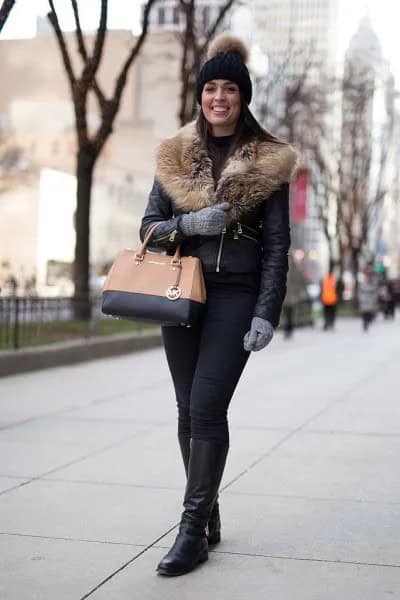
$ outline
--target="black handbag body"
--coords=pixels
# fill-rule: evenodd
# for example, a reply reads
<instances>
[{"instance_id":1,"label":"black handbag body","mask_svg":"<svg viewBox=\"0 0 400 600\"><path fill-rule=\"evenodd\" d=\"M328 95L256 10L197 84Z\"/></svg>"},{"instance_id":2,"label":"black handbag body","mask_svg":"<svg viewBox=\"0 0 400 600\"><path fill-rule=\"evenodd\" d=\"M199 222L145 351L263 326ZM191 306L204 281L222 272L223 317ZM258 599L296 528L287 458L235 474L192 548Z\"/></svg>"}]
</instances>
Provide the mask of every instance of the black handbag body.
<instances>
[{"instance_id":1,"label":"black handbag body","mask_svg":"<svg viewBox=\"0 0 400 600\"><path fill-rule=\"evenodd\" d=\"M147 252L147 244L157 224L150 228L142 245L137 251L129 250L121 251L114 262L107 277L102 294L102 312L108 315L165 325L192 325L201 317L206 300L206 293L201 261L194 257L181 257L179 245L173 257Z\"/></svg>"}]
</instances>

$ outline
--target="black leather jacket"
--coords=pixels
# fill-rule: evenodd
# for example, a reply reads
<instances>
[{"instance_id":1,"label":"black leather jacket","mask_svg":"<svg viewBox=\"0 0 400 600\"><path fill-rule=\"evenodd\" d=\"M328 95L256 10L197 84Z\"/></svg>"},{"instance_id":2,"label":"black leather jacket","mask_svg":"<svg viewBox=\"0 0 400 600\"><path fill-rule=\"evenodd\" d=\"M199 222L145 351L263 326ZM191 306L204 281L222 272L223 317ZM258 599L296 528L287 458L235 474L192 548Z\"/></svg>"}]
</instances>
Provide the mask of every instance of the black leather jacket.
<instances>
[{"instance_id":1,"label":"black leather jacket","mask_svg":"<svg viewBox=\"0 0 400 600\"><path fill-rule=\"evenodd\" d=\"M289 211L289 184L284 184L260 205L254 210L245 214L219 236L197 236L185 237L179 227L181 211L174 208L173 202L164 191L158 181L155 179L140 229L140 235L142 242L150 225L156 222L162 222L151 237L150 246L174 253L177 244L181 244L181 251L183 256L195 256L201 259L205 272L259 273L260 279L260 290L253 315L269 320L275 328L278 324L282 306L286 291L286 280L288 268L288 252L290 244Z\"/></svg>"}]
</instances>

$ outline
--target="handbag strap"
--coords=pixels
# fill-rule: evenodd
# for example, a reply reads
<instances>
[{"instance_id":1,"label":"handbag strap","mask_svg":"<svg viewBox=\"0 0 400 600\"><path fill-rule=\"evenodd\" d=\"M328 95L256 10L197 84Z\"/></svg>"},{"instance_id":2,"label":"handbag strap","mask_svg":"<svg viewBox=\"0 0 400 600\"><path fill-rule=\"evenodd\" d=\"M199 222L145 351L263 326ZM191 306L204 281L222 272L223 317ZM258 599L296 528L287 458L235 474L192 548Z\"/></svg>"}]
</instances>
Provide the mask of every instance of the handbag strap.
<instances>
[{"instance_id":1,"label":"handbag strap","mask_svg":"<svg viewBox=\"0 0 400 600\"><path fill-rule=\"evenodd\" d=\"M153 233L157 226L164 222L160 221L150 226L144 238L142 245L136 253L136 258L141 261L143 257L146 252L147 247L150 239ZM171 262L173 264L180 265L181 263L180 261L181 257L180 244L178 244Z\"/></svg>"}]
</instances>

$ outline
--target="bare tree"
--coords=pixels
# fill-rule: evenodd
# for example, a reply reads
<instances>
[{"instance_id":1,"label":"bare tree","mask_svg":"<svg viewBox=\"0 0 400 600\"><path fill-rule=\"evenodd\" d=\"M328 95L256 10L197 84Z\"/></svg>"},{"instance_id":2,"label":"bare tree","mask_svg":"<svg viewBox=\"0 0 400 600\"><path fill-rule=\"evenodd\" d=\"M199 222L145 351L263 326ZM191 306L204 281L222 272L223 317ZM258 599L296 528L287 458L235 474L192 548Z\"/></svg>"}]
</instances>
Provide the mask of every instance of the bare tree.
<instances>
[{"instance_id":1,"label":"bare tree","mask_svg":"<svg viewBox=\"0 0 400 600\"><path fill-rule=\"evenodd\" d=\"M313 199L317 214L327 244L329 264L338 263L342 274L342 260L338 243L337 224L340 172L341 144L340 119L341 89L341 81L320 71L318 82L313 88L312 92L313 100L310 104L309 118L306 125L307 133L307 141L306 145L308 160L311 166L312 176L311 182L313 193Z\"/></svg>"},{"instance_id":2,"label":"bare tree","mask_svg":"<svg viewBox=\"0 0 400 600\"><path fill-rule=\"evenodd\" d=\"M199 14L199 8L195 0L179 0L180 9L184 16L184 29L180 37L182 49L180 72L181 89L180 94L180 98L179 121L182 126L193 119L196 111L195 83L200 70L209 43L223 22L227 14L234 4L236 0L226 0L220 9L217 18L210 24L202 23Z\"/></svg>"},{"instance_id":3,"label":"bare tree","mask_svg":"<svg viewBox=\"0 0 400 600\"><path fill-rule=\"evenodd\" d=\"M3 0L2 4L0 8L0 32L1 32L6 22L13 7L15 3L15 0Z\"/></svg>"},{"instance_id":4,"label":"bare tree","mask_svg":"<svg viewBox=\"0 0 400 600\"><path fill-rule=\"evenodd\" d=\"M376 146L380 155L377 157L378 163L375 172L375 180L372 184L369 211L369 223L375 225L376 233L376 242L380 238L382 231L383 204L387 193L387 181L386 177L390 151L394 139L396 112L395 108L396 98L398 94L395 89L393 77L386 82L383 100L384 105L383 110L383 120L381 124L376 141ZM373 244L371 227L369 227L369 246Z\"/></svg>"},{"instance_id":5,"label":"bare tree","mask_svg":"<svg viewBox=\"0 0 400 600\"><path fill-rule=\"evenodd\" d=\"M75 124L78 147L76 162L77 192L77 203L75 224L76 228L76 242L74 262L74 274L75 296L83 300L83 315L87 314L89 302L90 216L91 194L94 168L103 146L112 132L115 119L119 109L129 70L139 53L147 34L150 11L156 0L147 0L143 12L142 31L129 51L116 78L112 95L109 99L102 90L97 80L97 73L102 60L107 30L108 0L101 0L99 24L94 38L93 49L89 51L82 31L77 0L70 0L75 20L75 34L78 50L82 63L82 68L79 74L75 72L70 51L60 25L54 2L49 0L50 10L48 17L55 34L70 87L75 116ZM99 108L100 124L95 132L91 133L88 126L88 95L94 92Z\"/></svg>"},{"instance_id":6,"label":"bare tree","mask_svg":"<svg viewBox=\"0 0 400 600\"><path fill-rule=\"evenodd\" d=\"M300 150L301 164L308 171L316 214L321 226L321 230L326 238L330 259L335 255L335 232L332 222L338 190L337 179L334 175L338 144L336 137L332 135L332 123L329 117L337 100L332 93L333 82L325 75L321 65L316 63L313 42L307 47L297 48L293 40L279 61L271 63L267 76L257 82L258 94L257 114L261 122L276 135L288 140ZM294 226L293 231L294 241L298 234ZM332 150L336 143L336 151Z\"/></svg>"},{"instance_id":7,"label":"bare tree","mask_svg":"<svg viewBox=\"0 0 400 600\"><path fill-rule=\"evenodd\" d=\"M328 104L327 115L334 115L335 106L340 107L340 112L333 121L342 125L334 127L328 121L324 121L328 126L318 130L318 135L310 148L313 167L314 196L320 215L320 219L330 250L330 258L339 263L341 275L346 268L351 270L356 282L360 255L366 255L373 253L374 239L378 239L384 199L386 194L386 170L390 145L394 126L394 94L388 90L382 110L381 122L378 126L374 123L372 111L374 98L377 92L375 82L370 71L355 69L348 65L342 77L338 79L332 78L328 80L325 96ZM331 223L334 217L335 226Z\"/></svg>"},{"instance_id":8,"label":"bare tree","mask_svg":"<svg viewBox=\"0 0 400 600\"><path fill-rule=\"evenodd\" d=\"M343 82L342 127L340 169L340 195L338 205L338 233L341 252L347 267L351 269L356 283L359 266L360 256L372 257L374 250L373 241L376 236L386 190L385 176L389 149L393 127L394 112L392 98L386 94L386 101L380 126L376 126L373 113L374 103L377 92L377 78L372 68L350 63L346 67ZM384 88L388 82L382 82Z\"/></svg>"},{"instance_id":9,"label":"bare tree","mask_svg":"<svg viewBox=\"0 0 400 600\"><path fill-rule=\"evenodd\" d=\"M340 267L340 272L343 272L342 262L337 241L337 204L339 192L339 178L338 174L339 162L337 158L339 151L338 145L331 133L331 137L322 137L315 140L315 145L309 149L313 164L312 185L314 200L321 228L327 242L328 254L328 259L330 264L338 262Z\"/></svg>"},{"instance_id":10,"label":"bare tree","mask_svg":"<svg viewBox=\"0 0 400 600\"><path fill-rule=\"evenodd\" d=\"M278 61L271 61L266 76L257 81L258 93L258 100L257 111L260 121L276 133L296 144L303 149L309 144L308 136L309 132L308 127L310 120L316 125L321 112L321 101L325 100L320 92L321 86L319 74L319 67L313 54L314 45L312 40L308 46L298 48L293 38L289 37L287 50L283 54Z\"/></svg>"},{"instance_id":11,"label":"bare tree","mask_svg":"<svg viewBox=\"0 0 400 600\"><path fill-rule=\"evenodd\" d=\"M291 141L300 149L302 161L310 170L314 206L329 249L329 259L339 263L341 274L345 268L352 270L355 280L357 275L360 254L365 254L373 245L373 237L379 236L379 227L386 190L385 175L389 149L394 125L394 90L386 92L384 113L380 127L373 128L372 108L376 92L376 78L369 68L349 64L340 78L326 75L320 65L316 65L312 59L312 51L297 58L297 67L294 73L291 67L296 49L291 49L276 68L272 69L260 88L264 91L259 107L260 119L275 133Z\"/></svg>"}]
</instances>

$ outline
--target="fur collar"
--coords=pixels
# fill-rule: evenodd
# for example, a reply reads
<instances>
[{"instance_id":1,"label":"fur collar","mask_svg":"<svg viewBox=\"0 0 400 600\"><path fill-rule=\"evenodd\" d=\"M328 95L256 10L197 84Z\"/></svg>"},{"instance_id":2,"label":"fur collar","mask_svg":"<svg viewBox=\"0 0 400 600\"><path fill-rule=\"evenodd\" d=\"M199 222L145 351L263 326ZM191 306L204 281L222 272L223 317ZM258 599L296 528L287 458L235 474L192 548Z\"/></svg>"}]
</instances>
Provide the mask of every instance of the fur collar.
<instances>
[{"instance_id":1,"label":"fur collar","mask_svg":"<svg viewBox=\"0 0 400 600\"><path fill-rule=\"evenodd\" d=\"M230 216L232 221L238 220L240 216L255 209L285 182L289 182L294 171L297 155L294 149L288 144L278 144L271 142L252 142L241 147L228 159L215 189L210 159L206 151L201 146L194 121L180 129L174 137L165 140L160 144L157 155L156 178L173 202L175 208L180 211L187 212L213 205L218 202L227 201L232 205Z\"/></svg>"}]
</instances>

